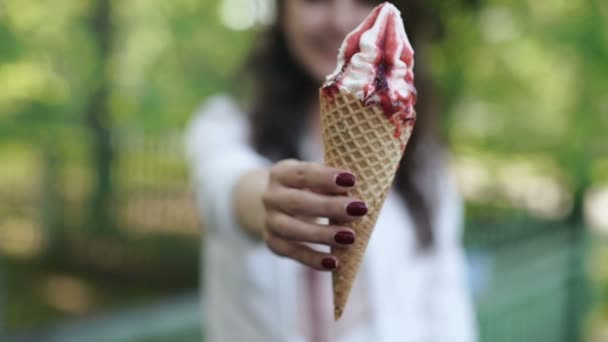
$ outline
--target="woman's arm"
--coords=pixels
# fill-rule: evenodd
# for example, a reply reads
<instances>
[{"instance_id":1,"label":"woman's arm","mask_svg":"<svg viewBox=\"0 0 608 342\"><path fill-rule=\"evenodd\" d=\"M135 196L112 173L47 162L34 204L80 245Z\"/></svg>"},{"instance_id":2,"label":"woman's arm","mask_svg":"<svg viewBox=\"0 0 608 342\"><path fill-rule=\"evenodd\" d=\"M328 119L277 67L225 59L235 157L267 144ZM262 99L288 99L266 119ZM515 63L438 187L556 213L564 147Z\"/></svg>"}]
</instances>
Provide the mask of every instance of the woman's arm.
<instances>
[{"instance_id":1,"label":"woman's arm","mask_svg":"<svg viewBox=\"0 0 608 342\"><path fill-rule=\"evenodd\" d=\"M236 106L228 97L217 96L206 101L193 117L186 131L186 151L190 166L190 173L197 202L197 206L201 214L207 234L223 240L240 239L248 238L243 232L236 216L233 202L235 190L242 176L254 170L268 168L271 163L256 153L248 143L248 129L246 117L241 114Z\"/></svg>"},{"instance_id":2,"label":"woman's arm","mask_svg":"<svg viewBox=\"0 0 608 342\"><path fill-rule=\"evenodd\" d=\"M335 269L338 265L337 259L329 254L317 252L306 244L313 243L345 248L354 242L355 236L352 229L343 225L321 225L314 222L317 217L331 218L335 222L348 222L366 213L365 204L344 194L355 185L355 177L346 171L330 168L317 163L311 163L294 160L286 160L273 164L255 152L248 142L248 127L245 119L227 98L215 98L207 103L195 117L190 125L186 138L188 156L190 160L198 206L202 214L208 233L220 239L246 239L248 235L262 239L276 255L288 257L315 268L325 270Z\"/></svg>"},{"instance_id":3,"label":"woman's arm","mask_svg":"<svg viewBox=\"0 0 608 342\"><path fill-rule=\"evenodd\" d=\"M233 196L233 202L238 220L242 227L255 238L262 239L265 227L264 223L265 217L265 211L262 200L262 196L268 185L269 172L268 169L257 169L245 173L239 180L235 188Z\"/></svg>"}]
</instances>

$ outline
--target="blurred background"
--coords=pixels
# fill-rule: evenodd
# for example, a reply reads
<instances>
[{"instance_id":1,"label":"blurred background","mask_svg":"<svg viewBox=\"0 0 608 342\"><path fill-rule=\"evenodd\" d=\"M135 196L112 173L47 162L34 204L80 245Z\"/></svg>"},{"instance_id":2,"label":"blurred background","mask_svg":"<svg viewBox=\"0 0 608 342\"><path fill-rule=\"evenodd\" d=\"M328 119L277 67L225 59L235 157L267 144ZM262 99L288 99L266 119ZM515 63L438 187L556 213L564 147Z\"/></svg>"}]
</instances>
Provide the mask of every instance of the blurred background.
<instances>
[{"instance_id":1,"label":"blurred background","mask_svg":"<svg viewBox=\"0 0 608 342\"><path fill-rule=\"evenodd\" d=\"M235 89L233 80L258 29L273 19L273 2L268 0L53 0L0 0L0 341L201 341L198 288L200 244L206 233L195 210L183 150L182 132L195 108L211 94ZM451 166L468 207L465 240L482 341L608 341L608 74L608 2L601 0L481 0L465 3L434 1L445 26L445 38L426 52L447 106L442 128L453 153Z\"/></svg>"}]
</instances>

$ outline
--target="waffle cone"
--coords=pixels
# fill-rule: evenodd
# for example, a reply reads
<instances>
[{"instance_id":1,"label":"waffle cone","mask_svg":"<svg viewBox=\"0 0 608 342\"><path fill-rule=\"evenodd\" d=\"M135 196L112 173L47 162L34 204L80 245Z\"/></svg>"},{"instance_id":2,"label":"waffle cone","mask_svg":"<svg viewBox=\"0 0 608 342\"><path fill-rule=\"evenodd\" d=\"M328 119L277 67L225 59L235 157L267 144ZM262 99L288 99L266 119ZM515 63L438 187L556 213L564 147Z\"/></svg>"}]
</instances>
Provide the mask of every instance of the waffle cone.
<instances>
[{"instance_id":1,"label":"waffle cone","mask_svg":"<svg viewBox=\"0 0 608 342\"><path fill-rule=\"evenodd\" d=\"M397 134L395 126L386 116L379 105L366 105L352 94L338 92L329 97L321 95L321 114L325 164L329 166L353 172L357 179L355 188L347 194L367 203L368 211L366 215L347 224L355 231L356 237L355 243L347 249L333 248L331 253L339 259L339 267L333 274L334 316L337 321L342 315L369 240L385 198L390 188L404 150L412 130L411 125Z\"/></svg>"}]
</instances>

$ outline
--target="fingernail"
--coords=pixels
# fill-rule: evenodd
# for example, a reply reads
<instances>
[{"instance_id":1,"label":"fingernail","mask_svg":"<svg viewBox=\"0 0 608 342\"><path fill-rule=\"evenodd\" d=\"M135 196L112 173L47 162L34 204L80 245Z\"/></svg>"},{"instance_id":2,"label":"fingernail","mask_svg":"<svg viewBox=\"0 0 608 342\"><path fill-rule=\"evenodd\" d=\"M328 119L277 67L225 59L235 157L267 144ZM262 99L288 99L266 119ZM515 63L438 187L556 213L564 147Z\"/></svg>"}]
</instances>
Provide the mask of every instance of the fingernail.
<instances>
[{"instance_id":1,"label":"fingernail","mask_svg":"<svg viewBox=\"0 0 608 342\"><path fill-rule=\"evenodd\" d=\"M344 187L350 187L354 186L355 182L355 176L349 173L344 172L339 174L338 174L335 181L337 185Z\"/></svg>"},{"instance_id":2,"label":"fingernail","mask_svg":"<svg viewBox=\"0 0 608 342\"><path fill-rule=\"evenodd\" d=\"M352 216L362 216L366 214L368 210L368 209L365 203L358 201L354 201L356 202L351 202L346 208L347 213Z\"/></svg>"},{"instance_id":3,"label":"fingernail","mask_svg":"<svg viewBox=\"0 0 608 342\"><path fill-rule=\"evenodd\" d=\"M326 269L335 269L337 266L336 260L332 258L324 258L322 261L322 266Z\"/></svg>"},{"instance_id":4,"label":"fingernail","mask_svg":"<svg viewBox=\"0 0 608 342\"><path fill-rule=\"evenodd\" d=\"M342 232L338 232L334 235L334 239L337 243L346 245L354 243L355 237L353 233L349 231L340 231Z\"/></svg>"}]
</instances>

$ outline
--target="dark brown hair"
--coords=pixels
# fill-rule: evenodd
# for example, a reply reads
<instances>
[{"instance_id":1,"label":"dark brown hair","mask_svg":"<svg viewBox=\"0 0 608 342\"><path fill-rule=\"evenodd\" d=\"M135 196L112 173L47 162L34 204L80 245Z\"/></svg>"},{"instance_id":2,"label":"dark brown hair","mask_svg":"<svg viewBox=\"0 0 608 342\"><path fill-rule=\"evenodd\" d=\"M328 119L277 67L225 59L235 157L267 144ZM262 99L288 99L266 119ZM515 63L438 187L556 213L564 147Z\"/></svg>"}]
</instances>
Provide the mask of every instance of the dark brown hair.
<instances>
[{"instance_id":1,"label":"dark brown hair","mask_svg":"<svg viewBox=\"0 0 608 342\"><path fill-rule=\"evenodd\" d=\"M302 136L309 111L312 96L318 96L318 85L295 61L288 50L281 24L284 0L278 0L278 19L274 25L260 35L248 62L247 69L252 71L253 93L251 111L252 143L257 151L272 160L276 161L287 158L299 158L298 142ZM420 57L422 46L437 30L436 19L424 1L396 0L395 4L403 13L407 13L406 30L417 54L415 69L415 84L418 91L418 101L415 107L418 115L416 126L398 170L395 181L396 188L404 200L415 224L419 245L423 247L429 247L433 241L433 232L431 228L433 189L422 189L415 181L419 174L423 173L434 164L431 159L437 155L428 151L422 153L420 147L435 136L434 120L437 110L429 75Z\"/></svg>"}]
</instances>

